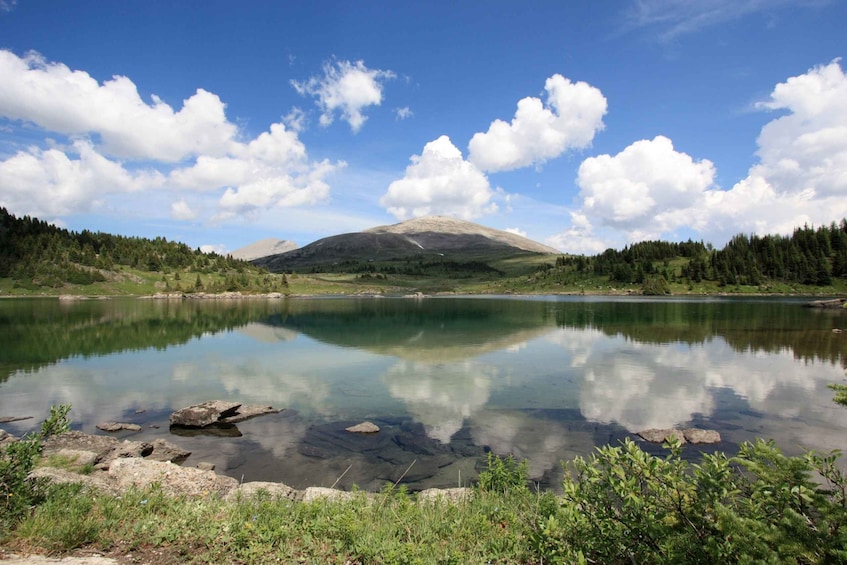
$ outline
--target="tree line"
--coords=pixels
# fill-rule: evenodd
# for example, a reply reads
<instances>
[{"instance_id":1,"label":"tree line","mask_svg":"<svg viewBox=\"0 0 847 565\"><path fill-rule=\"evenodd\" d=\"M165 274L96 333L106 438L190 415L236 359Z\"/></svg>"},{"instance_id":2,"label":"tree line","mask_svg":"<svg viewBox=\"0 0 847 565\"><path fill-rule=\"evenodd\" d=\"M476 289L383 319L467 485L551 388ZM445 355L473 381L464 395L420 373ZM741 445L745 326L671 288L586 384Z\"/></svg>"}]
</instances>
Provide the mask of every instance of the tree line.
<instances>
[{"instance_id":1,"label":"tree line","mask_svg":"<svg viewBox=\"0 0 847 565\"><path fill-rule=\"evenodd\" d=\"M795 229L791 235L736 235L721 249L714 249L711 244L689 240L682 242L648 241L628 245L621 250L610 249L593 256L562 256L557 259L555 267L558 271L608 277L610 282L642 284L650 280L663 279L667 282L692 282L711 281L721 286L751 285L756 286L772 281L817 286L830 286L835 278L847 278L847 218L816 229L807 225Z\"/></svg>"},{"instance_id":2,"label":"tree line","mask_svg":"<svg viewBox=\"0 0 847 565\"><path fill-rule=\"evenodd\" d=\"M158 237L154 239L121 236L86 230L74 232L27 215L19 218L0 206L0 278L8 277L36 287L59 287L66 283L89 284L106 280L104 273L126 267L142 271L169 273L183 271L226 274L231 272L258 271L251 263L215 253L205 253L198 249L193 250L185 244Z\"/></svg>"}]
</instances>

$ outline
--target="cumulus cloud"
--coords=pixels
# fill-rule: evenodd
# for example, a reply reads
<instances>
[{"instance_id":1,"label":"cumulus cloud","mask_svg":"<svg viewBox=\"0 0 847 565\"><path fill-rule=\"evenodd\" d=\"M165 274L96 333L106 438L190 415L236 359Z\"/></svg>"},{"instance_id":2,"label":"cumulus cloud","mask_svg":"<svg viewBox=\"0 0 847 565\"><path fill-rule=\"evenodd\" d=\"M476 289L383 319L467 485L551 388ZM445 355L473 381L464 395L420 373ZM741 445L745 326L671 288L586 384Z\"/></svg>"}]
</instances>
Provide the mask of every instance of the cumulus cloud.
<instances>
[{"instance_id":1,"label":"cumulus cloud","mask_svg":"<svg viewBox=\"0 0 847 565\"><path fill-rule=\"evenodd\" d=\"M395 108L395 114L398 120L404 120L409 118L414 115L412 110L408 107Z\"/></svg>"},{"instance_id":2,"label":"cumulus cloud","mask_svg":"<svg viewBox=\"0 0 847 565\"><path fill-rule=\"evenodd\" d=\"M469 160L482 170L492 172L509 170L543 163L548 160L559 156L567 150L587 147L591 143L596 132L604 129L602 118L607 110L607 101L600 90L584 82L572 82L561 75L556 74L547 79L544 87L547 94L546 104L536 97L527 97L519 101L515 115L510 124L498 119L492 122L487 132L474 134L469 144Z\"/></svg>"},{"instance_id":3,"label":"cumulus cloud","mask_svg":"<svg viewBox=\"0 0 847 565\"><path fill-rule=\"evenodd\" d=\"M512 228L506 228L504 231L523 237L527 237L527 233L524 231L516 227Z\"/></svg>"},{"instance_id":4,"label":"cumulus cloud","mask_svg":"<svg viewBox=\"0 0 847 565\"><path fill-rule=\"evenodd\" d=\"M175 193L170 217L183 220L196 219L196 214L178 194L184 190L208 192L209 210L218 198L218 220L252 212L260 208L314 204L326 200L330 189L325 177L344 164L326 161L312 162L298 134L303 125L303 113L296 108L279 123L251 139L226 117L224 104L216 94L198 89L177 111L153 94L149 103L140 98L136 85L127 77L118 76L101 83L84 71L72 70L60 63L47 62L35 52L20 57L8 51L0 51L0 116L25 127L32 124L53 135L66 136L68 142L54 142L46 149L31 146L0 162L0 201L12 211L42 216L61 215L87 211L116 194L144 190L168 190Z\"/></svg>"},{"instance_id":5,"label":"cumulus cloud","mask_svg":"<svg viewBox=\"0 0 847 565\"><path fill-rule=\"evenodd\" d=\"M716 174L714 165L706 159L697 160L674 147L670 139L663 136L635 142L616 155L601 155L586 159L579 168L577 183L580 188L580 208L573 217L571 229L554 237L557 247L571 251L571 237L580 234L591 236L591 246L602 248L621 241L627 243L646 239L674 237L674 231L683 228L695 231L708 241L721 244L737 233L789 233L796 227L806 223L821 225L847 216L847 79L838 59L776 85L769 98L757 105L757 109L782 113L763 127L758 138L758 162L751 167L747 176L726 190L713 184Z\"/></svg>"},{"instance_id":6,"label":"cumulus cloud","mask_svg":"<svg viewBox=\"0 0 847 565\"><path fill-rule=\"evenodd\" d=\"M186 220L184 221L195 219L197 214L191 208L187 202L183 199L172 203L171 208L171 215L174 219L181 220Z\"/></svg>"},{"instance_id":7,"label":"cumulus cloud","mask_svg":"<svg viewBox=\"0 0 847 565\"><path fill-rule=\"evenodd\" d=\"M316 98L317 105L321 109L320 124L326 126L332 124L338 111L343 120L347 121L354 133L359 131L367 119L362 110L369 106L380 106L383 96L383 82L396 76L391 70L368 69L360 59L356 62L344 61L328 62L323 65L323 76L314 76L305 81L291 81L292 85L299 94Z\"/></svg>"},{"instance_id":8,"label":"cumulus cloud","mask_svg":"<svg viewBox=\"0 0 847 565\"><path fill-rule=\"evenodd\" d=\"M177 162L188 156L225 153L238 129L225 118L225 106L217 96L200 88L184 102L181 109L177 111L154 95L150 104L142 100L134 83L128 77L116 76L101 84L84 71L73 71L63 64L46 62L39 54L31 52L21 58L8 51L0 51L0 74L5 78L0 84L0 113L7 118L33 123L47 130L68 135L96 134L101 138L103 153L125 158L152 159L165 162Z\"/></svg>"},{"instance_id":9,"label":"cumulus cloud","mask_svg":"<svg viewBox=\"0 0 847 565\"><path fill-rule=\"evenodd\" d=\"M447 136L443 136L426 144L420 156L413 156L403 178L392 182L380 202L391 213L400 220L435 214L449 215L465 219L471 219L497 210L497 205L493 200L496 195L484 174L472 164L464 159L460 151Z\"/></svg>"},{"instance_id":10,"label":"cumulus cloud","mask_svg":"<svg viewBox=\"0 0 847 565\"><path fill-rule=\"evenodd\" d=\"M591 255L600 253L609 247L608 243L596 235L590 221L585 214L578 212L570 212L571 223L570 228L547 239L546 243L556 249L565 250L569 253L573 253Z\"/></svg>"},{"instance_id":11,"label":"cumulus cloud","mask_svg":"<svg viewBox=\"0 0 847 565\"><path fill-rule=\"evenodd\" d=\"M138 173L130 173L119 164L109 160L97 152L91 143L83 140L77 140L65 151L54 149L42 150L34 147L28 151L20 151L0 164L0 204L12 211L23 210L27 213L38 216L58 216L76 212L88 211L100 205L104 196L112 193L137 191L144 188L160 186L164 179L156 172L143 171Z\"/></svg>"},{"instance_id":12,"label":"cumulus cloud","mask_svg":"<svg viewBox=\"0 0 847 565\"><path fill-rule=\"evenodd\" d=\"M637 141L615 156L603 155L586 159L579 168L577 180L585 214L601 218L604 224L627 230L643 230L648 226L658 234L674 229L686 220L668 212L688 207L713 185L715 169L709 160L696 161L688 155L675 150L670 139L659 135L652 140Z\"/></svg>"}]
</instances>

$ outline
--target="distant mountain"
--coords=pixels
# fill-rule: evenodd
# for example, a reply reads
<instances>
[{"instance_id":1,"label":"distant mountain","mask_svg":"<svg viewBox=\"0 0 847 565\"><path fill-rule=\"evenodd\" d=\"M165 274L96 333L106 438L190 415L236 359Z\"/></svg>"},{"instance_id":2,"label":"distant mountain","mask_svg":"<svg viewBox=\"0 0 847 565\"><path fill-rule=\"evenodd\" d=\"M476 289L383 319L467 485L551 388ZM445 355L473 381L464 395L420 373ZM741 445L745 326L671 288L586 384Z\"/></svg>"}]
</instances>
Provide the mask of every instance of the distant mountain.
<instances>
[{"instance_id":1,"label":"distant mountain","mask_svg":"<svg viewBox=\"0 0 847 565\"><path fill-rule=\"evenodd\" d=\"M249 261L264 257L281 254L298 248L297 244L288 240L281 240L274 238L266 238L253 243L238 249L229 254L234 258Z\"/></svg>"},{"instance_id":2,"label":"distant mountain","mask_svg":"<svg viewBox=\"0 0 847 565\"><path fill-rule=\"evenodd\" d=\"M252 262L273 272L328 266L344 262L369 262L441 257L455 261L483 260L489 258L528 253L559 254L558 250L515 234L448 217L430 216L387 226L381 226L360 232L350 233L327 237L295 250L280 254L257 259Z\"/></svg>"}]
</instances>

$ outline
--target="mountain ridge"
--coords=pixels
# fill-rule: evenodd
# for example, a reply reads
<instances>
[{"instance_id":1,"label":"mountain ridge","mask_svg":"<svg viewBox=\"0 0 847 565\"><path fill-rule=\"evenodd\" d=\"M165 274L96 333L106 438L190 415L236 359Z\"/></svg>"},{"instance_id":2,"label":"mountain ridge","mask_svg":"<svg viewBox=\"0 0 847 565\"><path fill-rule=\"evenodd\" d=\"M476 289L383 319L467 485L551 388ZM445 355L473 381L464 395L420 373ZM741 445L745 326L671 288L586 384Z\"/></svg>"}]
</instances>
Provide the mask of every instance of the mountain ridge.
<instances>
[{"instance_id":1,"label":"mountain ridge","mask_svg":"<svg viewBox=\"0 0 847 565\"><path fill-rule=\"evenodd\" d=\"M558 250L512 233L483 226L467 221L441 216L427 216L390 225L378 226L359 232L355 232L326 237L294 250L253 260L252 262L273 272L333 266L343 262L359 262L392 261L427 258L460 261L478 260L482 257L503 256L531 253L558 254Z\"/></svg>"},{"instance_id":2,"label":"mountain ridge","mask_svg":"<svg viewBox=\"0 0 847 565\"><path fill-rule=\"evenodd\" d=\"M268 256L287 252L299 248L295 242L288 240L281 240L277 238L266 238L252 243L238 249L229 254L234 258L249 261Z\"/></svg>"}]
</instances>

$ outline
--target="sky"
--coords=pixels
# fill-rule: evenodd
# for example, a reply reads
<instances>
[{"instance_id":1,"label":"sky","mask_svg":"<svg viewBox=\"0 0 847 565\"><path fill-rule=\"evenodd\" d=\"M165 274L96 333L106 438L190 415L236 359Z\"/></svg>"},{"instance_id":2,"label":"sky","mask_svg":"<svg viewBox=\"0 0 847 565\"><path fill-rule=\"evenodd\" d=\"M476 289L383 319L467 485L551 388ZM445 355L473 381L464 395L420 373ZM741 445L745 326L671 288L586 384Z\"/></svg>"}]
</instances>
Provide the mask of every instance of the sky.
<instances>
[{"instance_id":1,"label":"sky","mask_svg":"<svg viewBox=\"0 0 847 565\"><path fill-rule=\"evenodd\" d=\"M592 254L644 240L702 240L720 247L736 234L792 233L793 227L826 225L847 216L847 77L845 73L847 2L840 0L600 0L591 2L472 0L460 2L318 0L309 2L195 0L179 1L0 0L0 204L13 214L34 216L67 228L182 241L194 247L226 253L265 238L288 239L302 246L318 239L437 213L524 235L568 253Z\"/></svg>"}]
</instances>

